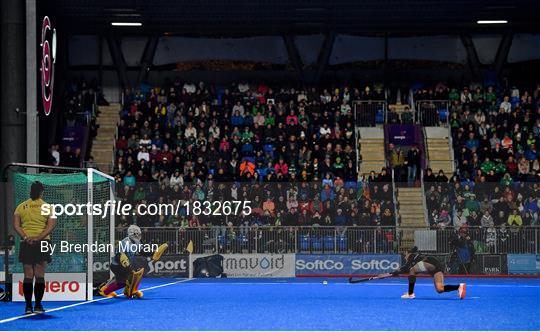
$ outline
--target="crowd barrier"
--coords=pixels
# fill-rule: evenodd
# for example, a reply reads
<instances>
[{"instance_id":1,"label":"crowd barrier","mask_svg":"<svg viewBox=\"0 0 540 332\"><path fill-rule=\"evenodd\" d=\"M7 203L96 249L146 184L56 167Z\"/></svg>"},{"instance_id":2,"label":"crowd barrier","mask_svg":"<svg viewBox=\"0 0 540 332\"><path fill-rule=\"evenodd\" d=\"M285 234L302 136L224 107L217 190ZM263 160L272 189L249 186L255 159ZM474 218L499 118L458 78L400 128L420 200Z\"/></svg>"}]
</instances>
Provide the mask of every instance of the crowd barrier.
<instances>
[{"instance_id":1,"label":"crowd barrier","mask_svg":"<svg viewBox=\"0 0 540 332\"><path fill-rule=\"evenodd\" d=\"M415 105L416 113L416 119L419 120L418 122L425 126L447 126L449 118L449 100L418 100Z\"/></svg>"},{"instance_id":2,"label":"crowd barrier","mask_svg":"<svg viewBox=\"0 0 540 332\"><path fill-rule=\"evenodd\" d=\"M509 274L527 274L540 275L540 255L534 254L508 254L507 257L507 265Z\"/></svg>"},{"instance_id":3,"label":"crowd barrier","mask_svg":"<svg viewBox=\"0 0 540 332\"><path fill-rule=\"evenodd\" d=\"M370 276L397 270L403 263L402 255L396 254L319 254L287 253L217 254L213 253L203 254L181 254L165 253L158 262L154 262L148 258L141 258L133 264L145 267L145 277L150 278L158 277L179 278L199 278L216 277L199 270L195 275L197 260L218 257L221 273L219 278L280 278L309 277L340 278ZM453 254L429 254L438 258L444 266L446 275L497 277L503 276L520 277L540 277L540 254L478 254L469 262L463 263ZM85 273L48 273L45 297L46 301L85 300ZM23 273L13 273L11 286L13 301L24 301L22 289Z\"/></svg>"},{"instance_id":4,"label":"crowd barrier","mask_svg":"<svg viewBox=\"0 0 540 332\"><path fill-rule=\"evenodd\" d=\"M309 276L340 276L363 275L372 275L389 272L396 270L401 266L401 256L396 254L390 255L383 254L359 255L324 255L302 254L297 254L295 268L296 276L300 277Z\"/></svg>"},{"instance_id":5,"label":"crowd barrier","mask_svg":"<svg viewBox=\"0 0 540 332\"><path fill-rule=\"evenodd\" d=\"M42 301L84 301L86 298L86 273L47 273L46 276L44 296ZM11 296L11 300L15 302L24 302L23 285L24 277L24 273L12 273Z\"/></svg>"},{"instance_id":6,"label":"crowd barrier","mask_svg":"<svg viewBox=\"0 0 540 332\"><path fill-rule=\"evenodd\" d=\"M387 102L383 100L363 100L361 101L355 101L353 106L354 108L354 114L356 126L361 127L373 127L378 124L386 123L387 111Z\"/></svg>"},{"instance_id":7,"label":"crowd barrier","mask_svg":"<svg viewBox=\"0 0 540 332\"><path fill-rule=\"evenodd\" d=\"M222 254L222 264L224 276L231 278L265 278L288 277L295 277L295 272L294 268L295 264L295 254ZM209 255L195 254L191 256L190 271L193 272L193 262L199 258L211 256Z\"/></svg>"},{"instance_id":8,"label":"crowd barrier","mask_svg":"<svg viewBox=\"0 0 540 332\"><path fill-rule=\"evenodd\" d=\"M171 253L182 254L190 241L193 242L193 249L195 254L215 253L230 254L245 253L280 253L339 254L392 254L399 253L401 238L406 234L414 233L415 244L423 251L439 254L448 254L454 252L458 233L455 228L435 229L414 229L402 227L360 227L328 226L306 227L278 227L246 226L234 227L218 226L202 228L142 228L143 241L155 243L169 243ZM540 226L523 226L521 227L491 228L469 227L466 234L477 254L540 254ZM126 235L124 229L117 229L116 239L123 239Z\"/></svg>"},{"instance_id":9,"label":"crowd barrier","mask_svg":"<svg viewBox=\"0 0 540 332\"><path fill-rule=\"evenodd\" d=\"M143 237L144 241L160 243L168 242L172 252L182 253L191 240L194 245L194 253L208 253L212 252L221 253L394 253L398 250L396 227L247 227L224 227L194 228L142 228ZM125 237L125 230L117 230L117 239Z\"/></svg>"},{"instance_id":10,"label":"crowd barrier","mask_svg":"<svg viewBox=\"0 0 540 332\"><path fill-rule=\"evenodd\" d=\"M404 231L415 232L415 243L421 251L437 257L444 264L447 274L496 276L505 275L540 275L539 227L512 228L510 237L493 237L493 230L501 233L501 228L491 228L489 237L485 228L469 228L468 233L469 242L474 251L471 261L463 264L457 254L456 247L457 232L454 228L432 230L426 229L409 229L397 227L212 227L208 228L143 228L143 241L154 242L168 242L170 246L162 261L146 268L150 276L184 277L193 275L193 263L196 259L217 254L223 256L223 267L225 275L230 278L291 277L343 277L351 275L371 275L392 271L398 268L402 262L399 240ZM193 242L193 254L188 255L186 249L189 241ZM122 230L118 230L118 239L122 236Z\"/></svg>"},{"instance_id":11,"label":"crowd barrier","mask_svg":"<svg viewBox=\"0 0 540 332\"><path fill-rule=\"evenodd\" d=\"M342 277L375 275L395 271L402 265L403 261L402 255L396 254L194 254L188 257L190 262L188 270L190 277L206 277L192 274L195 269L194 262L198 259L218 255L222 263L223 273L221 277L234 278L278 278L301 277ZM438 258L444 267L446 275L477 276L493 277L504 276L540 276L540 255L532 254L476 254L471 261L464 263L454 254L429 254ZM186 273L185 269L182 274L176 275L172 273L165 275L184 277ZM156 276L164 276L157 272Z\"/></svg>"},{"instance_id":12,"label":"crowd barrier","mask_svg":"<svg viewBox=\"0 0 540 332\"><path fill-rule=\"evenodd\" d=\"M535 253L540 253L540 227L507 227L504 229L500 227L487 228L483 227L469 227L467 231L468 236L477 253L484 253L501 254L512 253L516 254ZM430 251L438 253L448 253L453 251L453 242L456 238L456 231L452 228L429 230L415 230L415 244L422 250Z\"/></svg>"},{"instance_id":13,"label":"crowd barrier","mask_svg":"<svg viewBox=\"0 0 540 332\"><path fill-rule=\"evenodd\" d=\"M200 254L176 254L168 252L163 255L159 261L155 262L148 258L140 257L134 264L145 268L146 278L163 277L173 278L212 277L208 275L194 275L195 263L198 259L218 256L222 273L219 277L224 278L264 278L327 277L345 278L352 276L370 276L397 270L403 264L403 257L399 254L348 254L270 253L252 253L218 254L214 253ZM483 253L475 255L472 260L466 263L462 262L455 253L445 254L428 254L438 258L444 266L446 275L497 277L503 276L520 277L540 277L540 254L489 254ZM84 300L85 290L85 273L49 273L46 294L47 301ZM22 286L23 273L13 273L12 278L13 301L23 301ZM97 270L110 268L107 266L102 266Z\"/></svg>"},{"instance_id":14,"label":"crowd barrier","mask_svg":"<svg viewBox=\"0 0 540 332\"><path fill-rule=\"evenodd\" d=\"M366 275L383 273L393 271L399 268L401 264L401 256L396 254L391 255L385 254L372 254L368 255L352 254L241 254L222 254L221 257L224 276L231 278L256 278L260 277L269 278L300 277L313 276L346 277L352 275ZM190 272L193 277L194 262L201 258L207 258L213 254L195 254L190 256Z\"/></svg>"},{"instance_id":15,"label":"crowd barrier","mask_svg":"<svg viewBox=\"0 0 540 332\"><path fill-rule=\"evenodd\" d=\"M185 278L193 275L193 262L198 258L217 254L223 256L223 268L226 276L232 278L287 277L344 277L352 275L372 275L392 271L398 268L403 262L398 238L405 228L395 227L214 227L210 228L143 228L143 242L169 243L169 249L157 263L143 257L138 258L137 265L144 267L147 277L166 277ZM497 276L540 276L539 227L512 227L510 237L497 238L493 236L493 228L490 229L491 236L486 237L487 229L473 228L468 229L468 240L474 251L470 261L462 262L454 243L457 236L455 229L415 230L415 243L423 253L435 256L443 263L447 274ZM69 280L64 276L59 275L52 279L52 288L64 287L76 297L83 282L77 274L69 274ZM110 267L108 263L94 262L94 272L108 273ZM17 290L21 275L13 274L13 289ZM117 239L125 237L125 229L117 229ZM189 241L193 243L193 253L189 254L187 249Z\"/></svg>"}]
</instances>

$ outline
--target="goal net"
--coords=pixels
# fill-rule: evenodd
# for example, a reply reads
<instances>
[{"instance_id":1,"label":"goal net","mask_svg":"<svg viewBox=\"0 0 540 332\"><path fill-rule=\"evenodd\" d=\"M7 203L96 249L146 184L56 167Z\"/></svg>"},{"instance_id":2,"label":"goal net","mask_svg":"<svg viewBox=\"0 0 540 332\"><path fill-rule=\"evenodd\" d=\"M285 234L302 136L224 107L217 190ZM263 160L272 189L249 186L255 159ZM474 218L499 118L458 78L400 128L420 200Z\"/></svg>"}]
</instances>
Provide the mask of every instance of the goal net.
<instances>
[{"instance_id":1,"label":"goal net","mask_svg":"<svg viewBox=\"0 0 540 332\"><path fill-rule=\"evenodd\" d=\"M13 208L8 211L8 220L11 221L14 208L30 197L30 189L33 182L38 181L44 185L43 200L49 204L56 204L65 208L64 213L57 215L56 225L51 234L51 246L55 247L51 262L46 268L46 279L47 285L44 300L91 300L93 293L93 287L108 278L110 258L114 255L114 250L98 250L97 246L93 247L88 245L95 243L114 246L114 214L112 209L100 215L93 215L87 212L86 208L77 209L77 207L89 204L105 206L107 201L114 201L114 178L97 170L91 168L86 171L56 174L52 173L44 173L30 174L22 172L13 172L8 179L8 190L7 195L11 195ZM18 292L19 284L23 277L23 265L17 260L21 242L20 236L15 236L15 244L8 259L12 286L12 297L13 301L23 300ZM13 229L8 234L15 234Z\"/></svg>"}]
</instances>

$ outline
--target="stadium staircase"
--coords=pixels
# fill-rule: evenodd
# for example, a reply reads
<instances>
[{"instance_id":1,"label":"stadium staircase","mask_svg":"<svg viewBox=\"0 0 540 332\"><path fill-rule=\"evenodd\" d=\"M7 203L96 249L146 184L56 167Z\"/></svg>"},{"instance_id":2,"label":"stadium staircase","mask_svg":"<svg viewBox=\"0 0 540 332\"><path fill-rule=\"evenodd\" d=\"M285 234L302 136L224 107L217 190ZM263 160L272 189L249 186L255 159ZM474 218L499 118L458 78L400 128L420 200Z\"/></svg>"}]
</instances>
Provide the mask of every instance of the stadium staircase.
<instances>
[{"instance_id":1,"label":"stadium staircase","mask_svg":"<svg viewBox=\"0 0 540 332\"><path fill-rule=\"evenodd\" d=\"M113 157L115 144L117 125L120 118L119 113L121 109L121 104L111 104L108 106L99 106L99 114L96 120L97 125L99 125L96 136L93 140L91 154L94 159L94 163L100 170L108 173L112 173Z\"/></svg>"},{"instance_id":2,"label":"stadium staircase","mask_svg":"<svg viewBox=\"0 0 540 332\"><path fill-rule=\"evenodd\" d=\"M449 178L451 173L452 174L454 170L453 166L454 162L452 146L449 136L449 132L447 128L441 127L424 127L425 132L428 164L435 174L436 174L442 169Z\"/></svg>"},{"instance_id":3,"label":"stadium staircase","mask_svg":"<svg viewBox=\"0 0 540 332\"><path fill-rule=\"evenodd\" d=\"M425 218L425 211L424 200L422 191L422 187L399 187L397 191L398 213L401 221L401 245L400 249L404 250L412 248L414 245L414 229L425 229L427 225Z\"/></svg>"},{"instance_id":4,"label":"stadium staircase","mask_svg":"<svg viewBox=\"0 0 540 332\"><path fill-rule=\"evenodd\" d=\"M363 127L359 129L359 137L360 153L362 158L359 174L363 175L367 174L371 171L379 172L382 168L386 166L385 154L384 129L377 127Z\"/></svg>"}]
</instances>

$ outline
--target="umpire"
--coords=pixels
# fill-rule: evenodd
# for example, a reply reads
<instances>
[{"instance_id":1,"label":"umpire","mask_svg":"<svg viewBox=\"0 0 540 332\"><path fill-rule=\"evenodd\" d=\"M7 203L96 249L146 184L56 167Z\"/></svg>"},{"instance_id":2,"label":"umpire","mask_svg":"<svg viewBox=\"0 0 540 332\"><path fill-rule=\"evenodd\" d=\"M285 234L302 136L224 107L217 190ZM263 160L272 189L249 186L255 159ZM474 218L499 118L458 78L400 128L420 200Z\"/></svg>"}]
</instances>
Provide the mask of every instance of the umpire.
<instances>
[{"instance_id":1,"label":"umpire","mask_svg":"<svg viewBox=\"0 0 540 332\"><path fill-rule=\"evenodd\" d=\"M47 264L51 262L51 256L48 250L43 252L41 249L41 242L44 241L50 242L50 234L55 227L56 219L52 214L48 215L42 214L41 207L43 204L47 204L42 198L44 190L43 183L36 181L31 184L30 198L18 205L14 213L13 222L14 229L18 233L22 240L19 253L19 261L23 264L24 272L23 291L26 303L25 314L38 313L42 313L45 311L41 303L45 289L45 282L44 277ZM32 297L33 293L35 297L35 306L32 308ZM35 277L35 286L33 283Z\"/></svg>"}]
</instances>

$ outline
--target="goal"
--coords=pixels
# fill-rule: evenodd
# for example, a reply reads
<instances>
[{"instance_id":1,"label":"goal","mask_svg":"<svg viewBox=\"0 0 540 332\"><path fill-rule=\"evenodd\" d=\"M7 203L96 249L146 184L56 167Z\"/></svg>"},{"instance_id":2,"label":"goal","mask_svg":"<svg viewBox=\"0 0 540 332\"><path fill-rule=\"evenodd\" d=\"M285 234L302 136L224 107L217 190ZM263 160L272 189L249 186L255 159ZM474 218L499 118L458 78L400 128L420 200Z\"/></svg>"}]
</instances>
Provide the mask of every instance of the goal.
<instances>
[{"instance_id":1,"label":"goal","mask_svg":"<svg viewBox=\"0 0 540 332\"><path fill-rule=\"evenodd\" d=\"M47 266L46 279L47 286L44 300L52 301L81 300L91 300L93 296L93 286L108 278L110 261L114 254L114 250L94 250L90 245L94 243L114 247L115 241L115 217L112 209L99 215L88 214L86 209L75 209L71 208L89 204L105 206L107 201L115 199L114 178L93 168L84 169L13 163L4 168L4 210L3 235L4 241L9 247L4 253L4 267L7 289L11 285L12 301L24 300L19 290L23 277L23 265L17 261L21 239L16 235L14 246L9 244L8 237L15 234L11 223L13 212L16 206L29 198L31 184L39 180L44 186L43 200L47 203L69 207L63 214L57 215L56 225L51 235L51 243L55 248L51 263Z\"/></svg>"}]
</instances>

